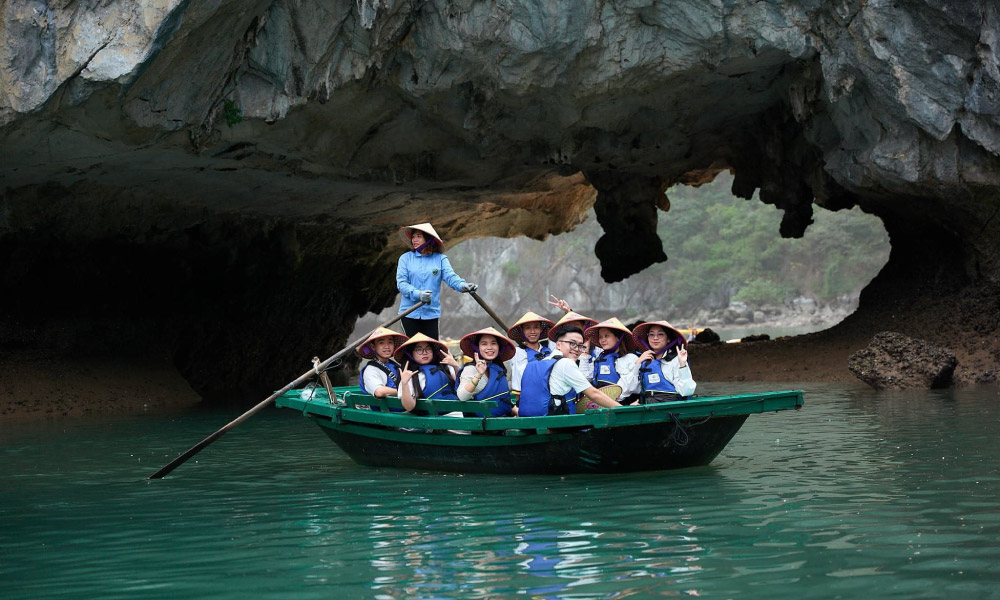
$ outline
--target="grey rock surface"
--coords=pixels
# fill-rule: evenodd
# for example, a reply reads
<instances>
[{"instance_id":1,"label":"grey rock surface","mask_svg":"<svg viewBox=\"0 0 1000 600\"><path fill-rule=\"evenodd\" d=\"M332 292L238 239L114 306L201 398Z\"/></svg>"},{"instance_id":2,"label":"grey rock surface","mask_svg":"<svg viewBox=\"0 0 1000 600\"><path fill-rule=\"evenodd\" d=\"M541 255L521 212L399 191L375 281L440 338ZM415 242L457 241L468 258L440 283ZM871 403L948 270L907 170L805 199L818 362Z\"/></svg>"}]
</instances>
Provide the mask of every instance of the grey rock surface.
<instances>
[{"instance_id":1,"label":"grey rock surface","mask_svg":"<svg viewBox=\"0 0 1000 600\"><path fill-rule=\"evenodd\" d=\"M958 364L956 357L948 350L936 347L923 340L915 339L899 333L886 331L875 335L868 347L851 355L848 366L851 371L860 379L877 390L898 389L931 389L947 387L952 384L952 376Z\"/></svg>"},{"instance_id":2,"label":"grey rock surface","mask_svg":"<svg viewBox=\"0 0 1000 600\"><path fill-rule=\"evenodd\" d=\"M168 289L198 281L207 293L189 298L178 318L191 323L171 346L188 375L199 369L197 389L273 378L259 369L238 370L239 346L262 320L274 331L253 359L286 368L291 340L343 340L354 316L392 303L392 272L371 275L357 287L359 269L391 264L390 236L403 221L431 219L453 240L488 235L540 237L572 227L592 205L606 233L595 245L604 280L617 281L669 255L654 231L657 212L671 206L662 191L674 183L698 184L727 169L735 172L734 193L748 199L754 196L785 211L779 235L802 236L815 204L832 209L859 206L883 219L894 246L880 289L956 288L1000 277L1000 7L992 0L930 4L914 0L733 2L726 0L507 0L487 3L470 0L180 0L52 2L9 0L0 6L0 267L5 288L25 290L23 297L3 303L4 313L44 319L54 313L91 315L130 297L129 311L144 315L158 302L141 293L105 297L134 257L149 251L176 267L162 271ZM299 278L334 251L349 268L326 274L314 295L286 295L260 283L263 276ZM63 306L30 289L40 272L53 276L66 267L92 296ZM338 295L334 307L308 313L309 298ZM209 263L225 270L226 279L193 274ZM290 322L304 312L318 316L310 327ZM315 232L353 243L318 244ZM886 302L884 293L870 293L868 303ZM307 333L332 320L323 335ZM247 249L281 247L277 254Z\"/></svg>"}]
</instances>

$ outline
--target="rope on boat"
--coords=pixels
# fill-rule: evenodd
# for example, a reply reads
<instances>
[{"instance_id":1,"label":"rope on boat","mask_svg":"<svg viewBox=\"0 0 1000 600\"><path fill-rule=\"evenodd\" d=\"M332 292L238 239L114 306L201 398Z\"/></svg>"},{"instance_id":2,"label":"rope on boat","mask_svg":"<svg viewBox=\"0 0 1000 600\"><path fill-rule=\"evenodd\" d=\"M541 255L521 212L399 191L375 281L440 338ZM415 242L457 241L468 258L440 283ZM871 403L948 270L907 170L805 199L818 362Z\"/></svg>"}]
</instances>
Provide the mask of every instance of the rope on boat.
<instances>
[{"instance_id":1,"label":"rope on boat","mask_svg":"<svg viewBox=\"0 0 1000 600\"><path fill-rule=\"evenodd\" d=\"M316 389L318 385L316 381L312 381L303 388L303 393L299 395L305 400L312 400L315 396ZM305 397L307 393L308 397Z\"/></svg>"},{"instance_id":2,"label":"rope on boat","mask_svg":"<svg viewBox=\"0 0 1000 600\"><path fill-rule=\"evenodd\" d=\"M670 435L670 439L675 445L683 447L687 445L690 441L690 435L687 430L681 422L676 413L670 412L668 414L674 423L675 426ZM701 425L713 418L713 414L695 423L688 423L689 427Z\"/></svg>"},{"instance_id":3,"label":"rope on boat","mask_svg":"<svg viewBox=\"0 0 1000 600\"><path fill-rule=\"evenodd\" d=\"M327 373L328 370L338 368L341 363L340 359L332 363L326 369L320 370L321 361L317 355L312 358L313 370L326 390L330 404L335 404L336 397L333 391L331 382ZM316 382L311 382L312 389L310 399L315 395Z\"/></svg>"},{"instance_id":4,"label":"rope on boat","mask_svg":"<svg viewBox=\"0 0 1000 600\"><path fill-rule=\"evenodd\" d=\"M328 365L326 369L319 370L320 360L318 356L312 358L313 369L314 373L318 376L324 375L327 371L339 369L343 363L343 359L338 359L332 362Z\"/></svg>"}]
</instances>

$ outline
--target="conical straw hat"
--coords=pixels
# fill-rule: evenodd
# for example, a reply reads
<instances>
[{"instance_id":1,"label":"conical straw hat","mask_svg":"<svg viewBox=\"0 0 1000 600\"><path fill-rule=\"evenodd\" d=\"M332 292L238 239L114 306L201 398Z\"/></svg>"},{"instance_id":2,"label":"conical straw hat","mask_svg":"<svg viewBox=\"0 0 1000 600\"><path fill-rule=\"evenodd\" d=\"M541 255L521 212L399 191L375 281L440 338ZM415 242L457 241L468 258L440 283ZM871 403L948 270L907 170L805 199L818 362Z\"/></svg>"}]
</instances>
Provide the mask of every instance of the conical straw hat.
<instances>
[{"instance_id":1,"label":"conical straw hat","mask_svg":"<svg viewBox=\"0 0 1000 600\"><path fill-rule=\"evenodd\" d=\"M578 414L584 413L587 409L596 408L598 409L603 407L584 396L576 400L576 410ZM619 398L623 390L619 385L608 385L597 389L613 400L618 401Z\"/></svg>"},{"instance_id":2,"label":"conical straw hat","mask_svg":"<svg viewBox=\"0 0 1000 600\"><path fill-rule=\"evenodd\" d=\"M399 231L399 235L407 246L412 246L411 239L413 230L417 230L434 239L440 248L443 248L444 244L442 239L437 233L430 223L422 223L418 224L401 227Z\"/></svg>"},{"instance_id":3,"label":"conical straw hat","mask_svg":"<svg viewBox=\"0 0 1000 600\"><path fill-rule=\"evenodd\" d=\"M598 322L594 319L590 318L571 311L560 318L548 332L549 340L556 341L555 332L563 325L570 323L575 323L583 330L585 330Z\"/></svg>"},{"instance_id":4,"label":"conical straw hat","mask_svg":"<svg viewBox=\"0 0 1000 600\"><path fill-rule=\"evenodd\" d=\"M448 351L447 346L441 341L426 335L421 332L417 332L405 342L397 347L394 353L394 358L402 365L411 358L405 352L413 353L411 349L418 343L423 342L428 343L435 348L434 355L432 362L436 363L440 358L438 350Z\"/></svg>"},{"instance_id":5,"label":"conical straw hat","mask_svg":"<svg viewBox=\"0 0 1000 600\"><path fill-rule=\"evenodd\" d=\"M542 326L542 330L540 339L545 337L554 324L552 321L537 314L531 311L527 311L513 326L508 329L508 334L511 339L522 344L526 343L521 326L525 324L533 322L539 322Z\"/></svg>"},{"instance_id":6,"label":"conical straw hat","mask_svg":"<svg viewBox=\"0 0 1000 600\"><path fill-rule=\"evenodd\" d=\"M516 351L515 344L508 338L493 327L489 327L470 333L462 337L460 341L460 346L464 355L473 358L478 351L478 340L480 335L491 335L495 337L500 345L500 350L498 354L499 361L504 362L512 359Z\"/></svg>"},{"instance_id":7,"label":"conical straw hat","mask_svg":"<svg viewBox=\"0 0 1000 600\"><path fill-rule=\"evenodd\" d=\"M402 344L407 341L407 336L385 327L378 327L362 345L358 347L356 351L359 356L366 359L374 359L375 353L371 345L373 341L386 337L393 337L395 346L398 347Z\"/></svg>"},{"instance_id":8,"label":"conical straw hat","mask_svg":"<svg viewBox=\"0 0 1000 600\"><path fill-rule=\"evenodd\" d=\"M633 337L637 345L639 350L646 350L650 349L647 339L648 333L651 326L656 325L663 327L667 333L669 343L680 337L682 345L687 346L686 337L682 334L667 321L655 321L653 322L645 322L637 325L633 331Z\"/></svg>"},{"instance_id":9,"label":"conical straw hat","mask_svg":"<svg viewBox=\"0 0 1000 600\"><path fill-rule=\"evenodd\" d=\"M584 332L585 340L589 341L593 347L600 348L598 341L599 331L602 328L612 329L621 332L620 354L626 352L638 349L632 334L624 324L618 319L613 317L587 328Z\"/></svg>"}]
</instances>

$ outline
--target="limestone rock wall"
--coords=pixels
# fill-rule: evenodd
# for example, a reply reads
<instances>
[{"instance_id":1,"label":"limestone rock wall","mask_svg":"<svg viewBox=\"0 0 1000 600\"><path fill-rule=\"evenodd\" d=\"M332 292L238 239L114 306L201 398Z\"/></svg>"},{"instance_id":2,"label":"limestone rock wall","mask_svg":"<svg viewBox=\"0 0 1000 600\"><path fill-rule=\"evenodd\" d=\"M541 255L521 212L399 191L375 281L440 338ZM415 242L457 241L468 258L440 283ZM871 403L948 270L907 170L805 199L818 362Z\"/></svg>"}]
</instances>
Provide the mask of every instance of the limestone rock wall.
<instances>
[{"instance_id":1,"label":"limestone rock wall","mask_svg":"<svg viewBox=\"0 0 1000 600\"><path fill-rule=\"evenodd\" d=\"M52 263L70 249L88 255L110 241L140 243L116 230L122 201L144 217L144 244L183 238L200 219L255 223L263 236L276 220L290 227L326 219L373 244L339 246L336 255L349 264L382 266L389 237L401 221L434 218L453 236L528 234L536 238L571 227L592 204L608 236L596 244L605 280L619 280L670 254L655 235L656 210L668 210L667 185L704 182L724 168L735 171L734 192L749 199L754 194L786 211L779 235L798 236L810 225L813 203L832 209L858 206L883 218L895 249L877 289L953 289L979 281L1000 282L1000 199L1000 8L986 0L930 5L915 0L817 1L507 0L487 3L470 0L177 0L52 2L8 0L0 6L0 257L5 285L25 285L34 275L11 262L31 248ZM68 205L81 219L38 242L32 229ZM349 321L355 308L385 306L386 294L371 291L329 314ZM221 235L198 247L206 256L233 250L234 241ZM158 223L159 200L188 215L187 222ZM215 310L196 302L197 322L219 322ZM33 302L4 302L5 313L33 312ZM347 270L326 280L330 293L348 283ZM388 289L392 276L386 273L364 289ZM34 198L37 220L23 218L26 198ZM89 267L93 281L113 284L100 269ZM78 230L97 232L78 247Z\"/></svg>"}]
</instances>

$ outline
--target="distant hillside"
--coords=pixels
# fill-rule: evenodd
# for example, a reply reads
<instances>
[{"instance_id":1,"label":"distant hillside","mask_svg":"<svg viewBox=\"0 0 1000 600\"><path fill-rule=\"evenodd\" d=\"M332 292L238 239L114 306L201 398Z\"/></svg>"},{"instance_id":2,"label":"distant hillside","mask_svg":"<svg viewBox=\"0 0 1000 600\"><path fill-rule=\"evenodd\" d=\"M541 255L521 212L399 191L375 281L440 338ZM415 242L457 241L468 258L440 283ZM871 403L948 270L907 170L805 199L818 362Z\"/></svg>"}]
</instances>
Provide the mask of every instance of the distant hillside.
<instances>
[{"instance_id":1,"label":"distant hillside","mask_svg":"<svg viewBox=\"0 0 1000 600\"><path fill-rule=\"evenodd\" d=\"M755 199L746 202L730 194L731 176L724 173L711 183L697 188L678 186L668 191L672 209L660 213L658 231L669 259L616 284L607 284L600 278L600 266L593 253L594 242L604 233L593 214L574 231L541 242L525 238L508 239L490 238L470 240L446 250L457 272L480 285L480 294L504 318L513 319L529 309L552 317L554 313L546 302L551 294L567 299L573 308L596 317L617 316L626 321L664 318L681 323L695 321L699 324L740 321L741 325L755 322L754 313L774 323L805 311L812 323L829 325L853 310L860 291L888 260L889 240L879 220L858 210L831 212L817 207L814 221L802 239L782 239L777 235L782 212ZM468 297L448 291L442 294L444 307L443 334L455 336L463 334L467 320L488 322L480 307ZM454 320L458 331L452 331L448 320Z\"/></svg>"}]
</instances>

